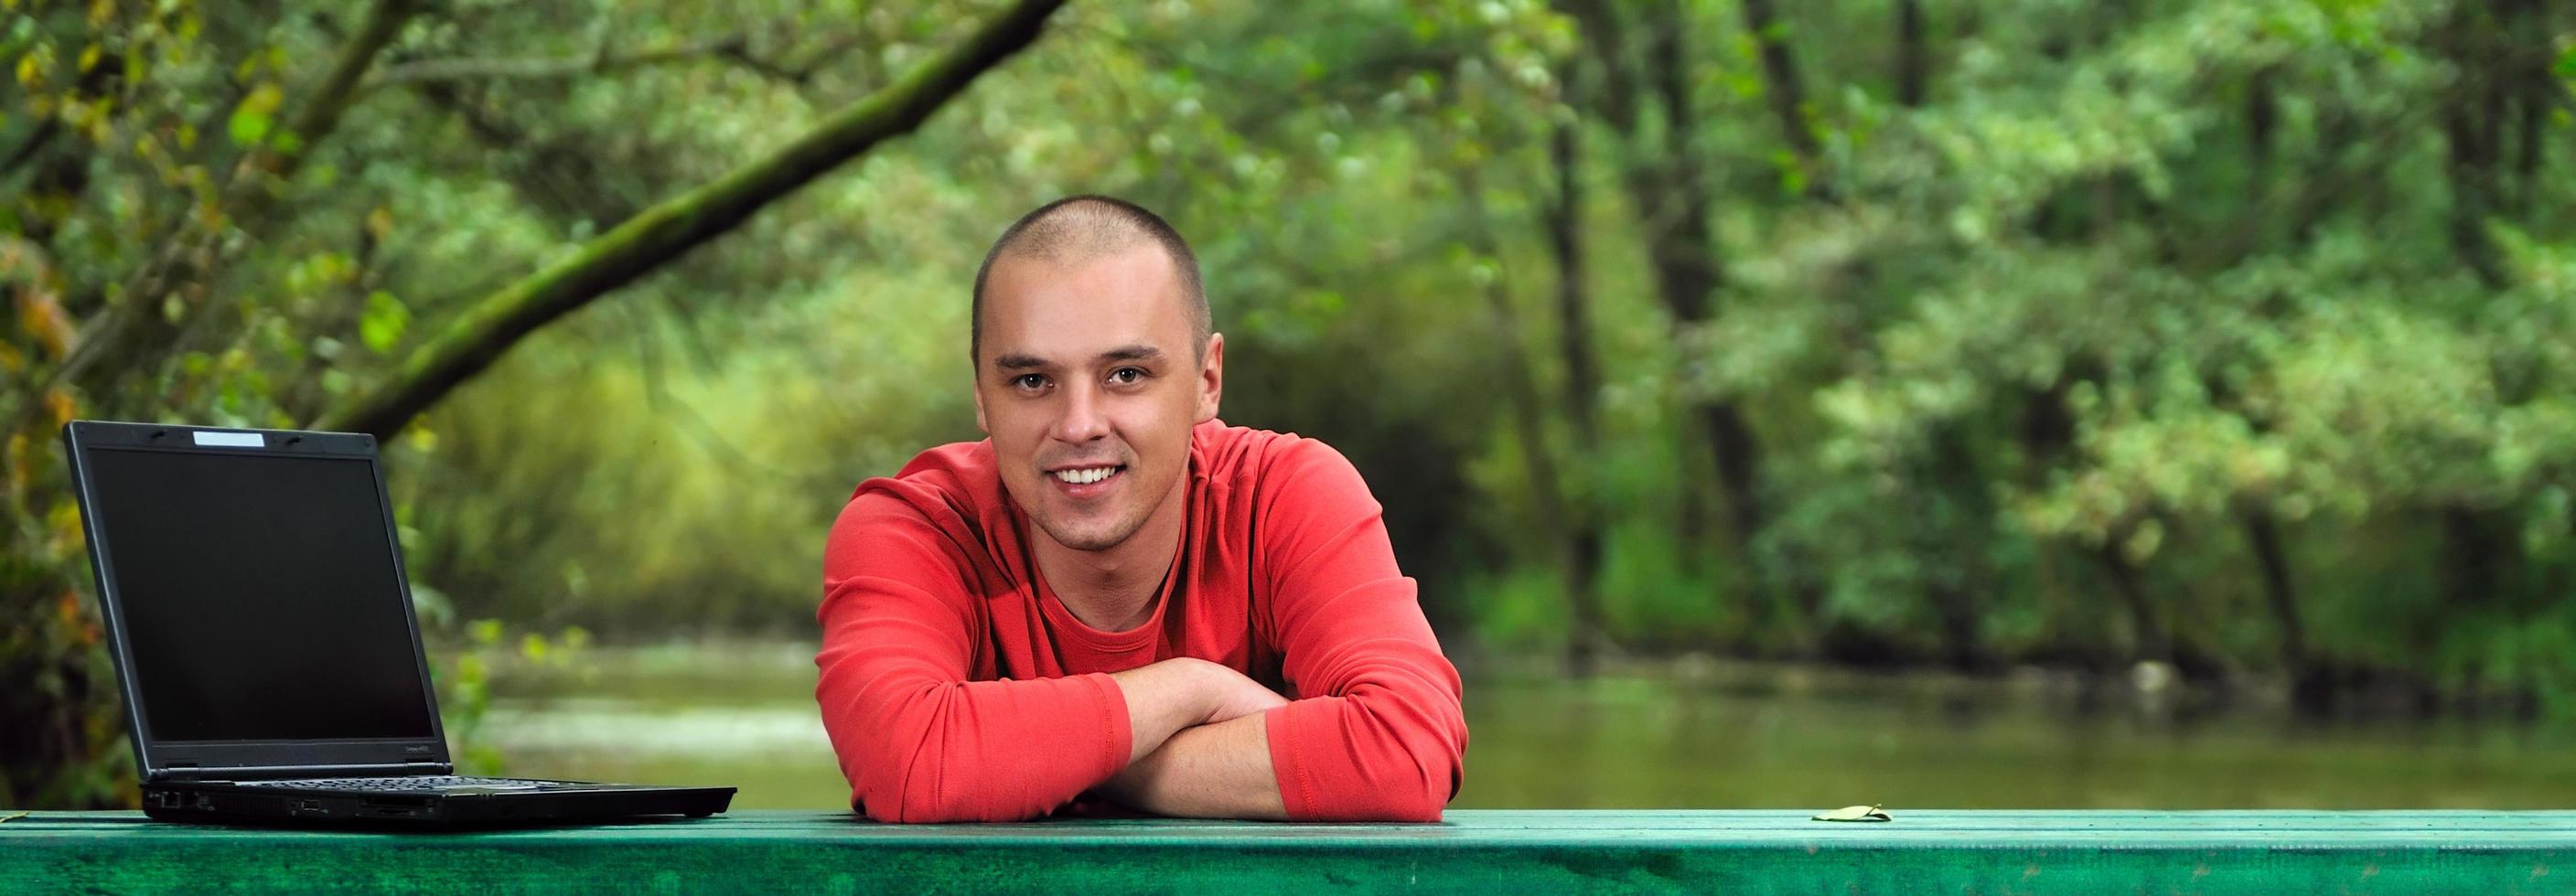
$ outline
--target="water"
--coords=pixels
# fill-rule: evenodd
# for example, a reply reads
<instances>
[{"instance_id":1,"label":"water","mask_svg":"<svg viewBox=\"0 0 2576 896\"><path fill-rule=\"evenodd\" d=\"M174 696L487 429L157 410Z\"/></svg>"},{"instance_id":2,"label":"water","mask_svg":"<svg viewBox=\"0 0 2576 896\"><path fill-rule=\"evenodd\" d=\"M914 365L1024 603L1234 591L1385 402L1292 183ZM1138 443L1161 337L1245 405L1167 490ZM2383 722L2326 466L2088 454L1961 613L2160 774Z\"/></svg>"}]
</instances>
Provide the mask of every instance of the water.
<instances>
[{"instance_id":1,"label":"water","mask_svg":"<svg viewBox=\"0 0 2576 896\"><path fill-rule=\"evenodd\" d=\"M2267 709L2175 714L2115 698L2088 712L2063 683L2033 677L1999 682L1857 675L1808 669L1681 664L1583 682L1497 675L1468 683L1467 706L1472 738L1460 808L1820 808L1867 802L1901 808L2566 808L2576 803L2576 729L2493 720L2289 722ZM849 797L812 703L812 648L797 644L593 650L580 674L504 674L479 738L503 751L510 773L676 784L731 784L741 788L736 808L842 808Z\"/></svg>"}]
</instances>

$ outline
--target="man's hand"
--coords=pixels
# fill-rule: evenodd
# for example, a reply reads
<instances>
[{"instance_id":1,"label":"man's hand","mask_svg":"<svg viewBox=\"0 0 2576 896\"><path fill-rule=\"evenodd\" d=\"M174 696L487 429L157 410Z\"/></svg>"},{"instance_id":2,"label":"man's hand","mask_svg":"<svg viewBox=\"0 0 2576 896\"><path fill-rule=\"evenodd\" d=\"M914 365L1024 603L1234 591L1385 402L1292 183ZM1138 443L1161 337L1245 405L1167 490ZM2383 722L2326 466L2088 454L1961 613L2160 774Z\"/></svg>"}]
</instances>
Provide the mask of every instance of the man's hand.
<instances>
[{"instance_id":1,"label":"man's hand","mask_svg":"<svg viewBox=\"0 0 2576 896\"><path fill-rule=\"evenodd\" d=\"M1195 660L1190 660L1207 669L1204 685L1214 692L1214 704L1208 716L1201 724L1219 724L1288 704L1284 697L1231 668L1218 664Z\"/></svg>"},{"instance_id":2,"label":"man's hand","mask_svg":"<svg viewBox=\"0 0 2576 896\"><path fill-rule=\"evenodd\" d=\"M1219 664L1191 658L1174 658L1110 676L1119 686L1126 703L1131 725L1131 764L1160 749L1167 740L1184 729L1230 721L1287 704L1284 698L1236 671Z\"/></svg>"},{"instance_id":3,"label":"man's hand","mask_svg":"<svg viewBox=\"0 0 2576 896\"><path fill-rule=\"evenodd\" d=\"M1112 675L1126 695L1132 728L1133 755L1127 768L1104 784L1102 792L1132 807L1168 815L1273 819L1286 817L1268 751L1264 712L1288 704L1285 698L1227 666L1194 659L1178 658Z\"/></svg>"},{"instance_id":4,"label":"man's hand","mask_svg":"<svg viewBox=\"0 0 2576 896\"><path fill-rule=\"evenodd\" d=\"M1153 813L1181 817L1285 820L1287 816L1268 746L1266 713L1254 713L1227 721L1185 729L1169 739L1160 749L1137 761L1105 783L1099 792L1127 806Z\"/></svg>"}]
</instances>

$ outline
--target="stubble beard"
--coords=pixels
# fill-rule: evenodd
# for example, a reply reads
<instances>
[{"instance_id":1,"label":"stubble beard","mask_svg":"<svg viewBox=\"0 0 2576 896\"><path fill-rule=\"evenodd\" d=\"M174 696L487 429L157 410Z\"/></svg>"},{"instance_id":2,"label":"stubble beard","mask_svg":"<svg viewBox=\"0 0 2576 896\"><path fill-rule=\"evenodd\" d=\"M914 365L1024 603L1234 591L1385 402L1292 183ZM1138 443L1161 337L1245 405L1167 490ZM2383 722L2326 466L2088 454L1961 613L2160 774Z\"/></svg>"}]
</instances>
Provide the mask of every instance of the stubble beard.
<instances>
[{"instance_id":1,"label":"stubble beard","mask_svg":"<svg viewBox=\"0 0 2576 896\"><path fill-rule=\"evenodd\" d=\"M1131 519L1117 521L1105 530L1085 531L1071 530L1043 517L1037 521L1040 528L1052 539L1062 546L1075 551L1091 552L1104 551L1122 544L1139 530L1150 513L1136 515Z\"/></svg>"},{"instance_id":2,"label":"stubble beard","mask_svg":"<svg viewBox=\"0 0 2576 896\"><path fill-rule=\"evenodd\" d=\"M1037 527L1061 546L1075 551L1094 552L1109 550L1122 544L1139 532L1168 497L1168 487L1164 494L1156 495L1150 503L1128 509L1125 516L1096 526L1083 526L1035 512L1029 513ZM1120 475L1136 475L1135 467L1131 465L1128 472Z\"/></svg>"}]
</instances>

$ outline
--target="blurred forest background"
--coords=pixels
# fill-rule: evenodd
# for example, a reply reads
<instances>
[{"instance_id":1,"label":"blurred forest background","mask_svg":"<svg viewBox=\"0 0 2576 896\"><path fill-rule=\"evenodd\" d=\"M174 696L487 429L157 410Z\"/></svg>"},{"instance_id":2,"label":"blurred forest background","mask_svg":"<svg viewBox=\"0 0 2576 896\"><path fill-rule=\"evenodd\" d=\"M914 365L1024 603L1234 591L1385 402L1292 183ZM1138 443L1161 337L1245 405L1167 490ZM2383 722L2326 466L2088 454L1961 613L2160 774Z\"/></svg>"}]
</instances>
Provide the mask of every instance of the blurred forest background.
<instances>
[{"instance_id":1,"label":"blurred forest background","mask_svg":"<svg viewBox=\"0 0 2576 896\"><path fill-rule=\"evenodd\" d=\"M686 724L630 714L631 731L552 696L613 691L691 712L760 690L799 768L764 800L831 806L837 777L810 721L810 642L822 535L852 486L939 442L972 439L966 288L989 240L1025 209L1068 192L1110 192L1158 209L1196 243L1230 357L1227 420L1327 439L1368 475L1442 638L1467 670L1477 733L1464 805L1808 800L1809 791L1700 790L1679 782L1767 768L1743 743L1831 758L1814 776L1965 775L1979 790L1816 793L1813 802L2450 804L2574 799L2564 723L2576 709L2576 5L2560 0L1353 0L1326 8L1245 0L808 2L0 0L0 292L5 551L0 551L0 806L123 805L133 780L57 433L73 417L361 429L389 436L390 481L451 719L477 765L528 770L510 736L585 718L599 743L630 745ZM2382 751L2335 763L2285 743L2382 743L2341 728L2219 735L2236 762L2129 753L2174 728L2039 714L1993 736L1984 695L2119 692L2304 720L2402 716ZM2047 785L2024 746L2070 740L2108 745ZM2141 768L2173 780L2317 778L2298 789L2165 793ZM1588 788L1569 767L1661 768L1668 779ZM1574 724L1646 734L1574 745L1558 699L1578 702ZM2454 771L2428 791L2384 789L2436 766ZM621 771L612 744L572 771Z\"/></svg>"}]
</instances>

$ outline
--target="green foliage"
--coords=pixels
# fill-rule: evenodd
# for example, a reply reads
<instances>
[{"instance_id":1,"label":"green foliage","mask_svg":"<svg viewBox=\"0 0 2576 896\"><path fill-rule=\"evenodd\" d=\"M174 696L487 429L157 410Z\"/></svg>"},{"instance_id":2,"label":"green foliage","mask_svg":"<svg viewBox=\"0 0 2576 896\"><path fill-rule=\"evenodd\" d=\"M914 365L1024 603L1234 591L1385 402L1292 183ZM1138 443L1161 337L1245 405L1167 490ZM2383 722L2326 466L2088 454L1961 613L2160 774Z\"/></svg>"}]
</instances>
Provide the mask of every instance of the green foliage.
<instances>
[{"instance_id":1,"label":"green foliage","mask_svg":"<svg viewBox=\"0 0 2576 896\"><path fill-rule=\"evenodd\" d=\"M990 238L1024 209L1068 192L1114 192L1160 210L1194 240L1229 353L1227 420L1325 438L1367 473L1433 618L1457 649L1554 653L1587 639L1561 574L1585 531L1598 535L1599 638L1626 652L1696 650L1968 665L2182 660L2198 676L2401 682L2428 692L2575 708L2568 597L2576 572L2576 179L2568 178L2576 25L2563 9L2479 0L1920 3L1927 27L1907 38L1893 0L1785 4L1758 36L1737 2L1357 1L1326 15L1240 0L1066 9L1036 46L908 137L529 338L390 445L411 571L459 617L627 640L730 630L808 635L822 536L851 487L935 443L976 438L965 358L967 286ZM86 577L50 427L75 414L251 425L307 421L382 379L483 295L777 145L961 37L995 2L568 6L471 1L405 17L330 128L301 126L333 60L366 33L361 9L35 4L8 12L0 44L20 92L0 100L0 281L16 311L0 347L10 524L0 669L43 686L1 697L3 767L48 748L9 731L81 731L66 761L117 769L116 720L86 611L52 612ZM1596 389L1569 396L1555 224L1577 232ZM1706 422L1722 406L1749 429L1753 531L1737 531ZM91 802L114 789L103 776L3 780L0 801ZM1651 71L1660 39L1682 39L1674 79L1607 88L1613 74ZM1674 246L1673 197L1707 215L1706 243ZM1765 48L1783 51L1804 92L1783 114ZM461 658L442 665L456 711L480 713ZM1561 122L1578 138L1573 171L1557 171L1549 142ZM1706 295L1667 294L1691 261L1710 268ZM1919 101L1904 100L1906 40L1923 55ZM67 374L80 345L131 347ZM508 652L465 631L441 651Z\"/></svg>"},{"instance_id":2,"label":"green foliage","mask_svg":"<svg viewBox=\"0 0 2576 896\"><path fill-rule=\"evenodd\" d=\"M813 127L817 108L846 107L934 49L954 44L1000 8L964 3L907 14L811 14L787 4L729 10L772 17L721 42L678 43L713 26L745 23L687 11L618 18L618 33L572 27L559 10L489 11L380 0L358 8L202 9L195 3L9 6L0 51L13 61L20 91L0 102L0 150L10 157L0 191L0 282L18 313L0 349L0 432L5 432L9 578L0 592L0 678L41 683L0 703L0 797L73 805L131 800L110 758L120 729L94 616L80 599L82 547L54 436L74 416L280 427L315 419L389 380L408 382L422 319L442 331L470 317L467 302L562 255L565 242L633 215L645 202L737 166L735 137L780 144ZM623 133L662 96L701 91L713 70L753 73L731 89L762 93L789 114L725 118L732 135L686 126L670 132L707 149L685 164ZM592 76L663 68L686 70L682 81L605 86ZM523 333L487 325L475 350L505 352ZM684 586L720 595L736 582L693 567ZM577 592L595 555L562 566ZM906 93L931 109L951 96L943 90ZM832 62L865 47L871 61L834 70ZM594 163L617 163L626 179L591 177ZM695 498L722 501L732 490L712 485ZM1017 42L978 42L1006 57ZM589 138L622 150L576 151ZM675 315L706 310L665 298ZM405 520L446 520L403 506ZM533 55L497 61L482 48Z\"/></svg>"},{"instance_id":3,"label":"green foliage","mask_svg":"<svg viewBox=\"0 0 2576 896\"><path fill-rule=\"evenodd\" d=\"M1755 270L1711 329L1712 391L1759 395L1738 383L1777 383L1730 367L1747 349L1783 368L1834 347L1759 348L1766 340L1843 340L1831 328L1796 324L1847 306L1870 331L1811 382L1815 403L1766 417L1772 432L1819 431L1821 451L1785 456L1770 471L1797 503L1777 538L1809 550L1835 573L1826 612L1866 629L1901 633L1912 597L1945 588L1980 591L1992 619L2021 605L2115 621L2120 576L2146 578L2155 616L2184 640L2254 646L2246 627L2275 625L2242 526L2253 515L2272 519L2314 548L2290 563L2315 662L2406 671L2548 693L2570 667L2500 636L2385 638L2384 630L2520 632L2565 589L2570 534L2561 509L2572 447L2564 421L2569 397L2565 181L2468 157L2424 121L2502 63L2455 53L2489 39L2463 9L2400 4L2347 7L2283 3L2155 4L2107 33L1987 30L1961 41L1955 85L1939 103L1901 110L1857 92L1845 104L1850 129L1871 134L1842 161L1848 199L1831 208L1789 208L1748 253L1791 262ZM2509 182L2511 213L2458 228L2460 183ZM2238 646L2219 661L2281 671L2282 655ZM2013 40L2086 42L2080 52L2030 52ZM2186 621L2230 612L2242 622L2195 633ZM2480 274L2482 245L2504 257L2500 281ZM2257 133L2254 91L2276 107ZM2072 618L2021 633L2048 640Z\"/></svg>"},{"instance_id":4,"label":"green foliage","mask_svg":"<svg viewBox=\"0 0 2576 896\"><path fill-rule=\"evenodd\" d=\"M534 632L522 632L514 641L503 621L480 618L442 632L437 652L444 658L432 671L444 727L459 774L490 775L506 773L506 758L488 738L484 725L493 703L492 686L495 675L505 667L520 676L579 675L589 671L585 657L592 638L587 630L571 626L550 637ZM433 595L431 602L444 601Z\"/></svg>"}]
</instances>

